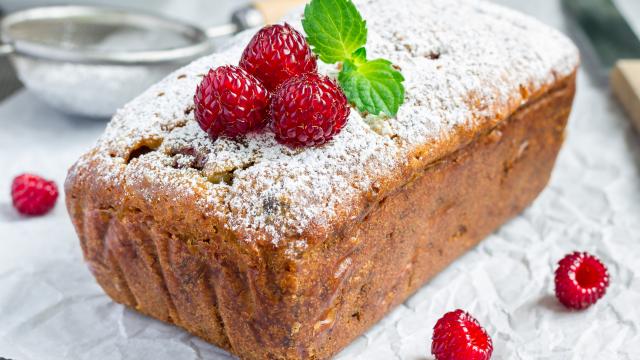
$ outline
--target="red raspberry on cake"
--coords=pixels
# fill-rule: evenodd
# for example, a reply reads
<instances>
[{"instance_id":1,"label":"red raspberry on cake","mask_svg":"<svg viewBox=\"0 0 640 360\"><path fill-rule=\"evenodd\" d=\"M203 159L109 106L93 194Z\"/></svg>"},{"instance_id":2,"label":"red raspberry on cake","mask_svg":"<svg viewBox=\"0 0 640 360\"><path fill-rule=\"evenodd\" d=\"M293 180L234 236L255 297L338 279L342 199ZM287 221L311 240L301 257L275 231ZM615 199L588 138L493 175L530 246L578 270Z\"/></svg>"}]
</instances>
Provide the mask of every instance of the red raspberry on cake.
<instances>
[{"instance_id":1,"label":"red raspberry on cake","mask_svg":"<svg viewBox=\"0 0 640 360\"><path fill-rule=\"evenodd\" d=\"M13 205L19 213L26 215L42 215L50 211L55 205L58 195L58 190L56 184L52 181L50 181L36 175L28 174L23 174L14 178L11 188L11 193Z\"/></svg>"},{"instance_id":2,"label":"red raspberry on cake","mask_svg":"<svg viewBox=\"0 0 640 360\"><path fill-rule=\"evenodd\" d=\"M585 252L574 252L567 255L559 261L558 266L555 272L555 290L556 296L561 303L567 307L573 309L584 309L595 303L604 295L609 284L609 277L607 268L598 258Z\"/></svg>"},{"instance_id":3,"label":"red raspberry on cake","mask_svg":"<svg viewBox=\"0 0 640 360\"><path fill-rule=\"evenodd\" d=\"M267 118L269 95L267 90L256 78L239 67L233 66L222 66L209 71L197 88L194 98L195 108L195 117L199 125L213 139L223 136L233 138L263 128L267 122Z\"/></svg>"},{"instance_id":4,"label":"red raspberry on cake","mask_svg":"<svg viewBox=\"0 0 640 360\"><path fill-rule=\"evenodd\" d=\"M276 137L279 142L292 147L311 146L321 145L333 138L345 126L350 110L346 97L337 84L327 77L314 74L306 74L284 82L273 97L270 108L273 121L273 127Z\"/></svg>"},{"instance_id":5,"label":"red raspberry on cake","mask_svg":"<svg viewBox=\"0 0 640 360\"><path fill-rule=\"evenodd\" d=\"M492 340L486 332L480 325L477 320L465 311L459 309L454 311L446 313L443 317L438 320L434 328L431 352L435 357L436 360L487 360L491 358L493 349Z\"/></svg>"},{"instance_id":6,"label":"red raspberry on cake","mask_svg":"<svg viewBox=\"0 0 640 360\"><path fill-rule=\"evenodd\" d=\"M306 73L315 73L317 69L317 62L304 36L286 23L282 25L273 25L262 28L251 40L243 52L239 66L260 79L269 91L273 91L281 84L291 78Z\"/></svg>"}]
</instances>

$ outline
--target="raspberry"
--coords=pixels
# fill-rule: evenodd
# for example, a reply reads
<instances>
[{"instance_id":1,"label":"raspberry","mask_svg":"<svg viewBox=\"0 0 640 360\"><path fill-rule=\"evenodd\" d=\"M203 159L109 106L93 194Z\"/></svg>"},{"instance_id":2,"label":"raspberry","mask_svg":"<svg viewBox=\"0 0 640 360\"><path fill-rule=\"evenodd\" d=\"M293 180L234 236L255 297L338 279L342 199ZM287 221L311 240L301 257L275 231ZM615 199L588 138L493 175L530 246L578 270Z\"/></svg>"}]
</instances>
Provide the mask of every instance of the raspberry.
<instances>
[{"instance_id":1,"label":"raspberry","mask_svg":"<svg viewBox=\"0 0 640 360\"><path fill-rule=\"evenodd\" d=\"M222 136L234 138L252 131L261 129L266 125L269 95L265 87L254 77L241 68L233 66L223 66L209 71L197 88L194 98L195 108L195 117L201 127L213 139Z\"/></svg>"},{"instance_id":2,"label":"raspberry","mask_svg":"<svg viewBox=\"0 0 640 360\"><path fill-rule=\"evenodd\" d=\"M276 138L281 143L293 147L320 145L328 141L342 129L346 123L350 110L345 96L341 89L328 77L314 74L305 74L285 82L273 97L271 104L271 115L274 121L273 126Z\"/></svg>"},{"instance_id":3,"label":"raspberry","mask_svg":"<svg viewBox=\"0 0 640 360\"><path fill-rule=\"evenodd\" d=\"M573 309L583 309L588 307L596 302L604 295L609 284L609 277L607 269L603 263L596 257L585 252L574 252L567 255L558 262L558 266L555 272L555 290L556 296L561 303L567 307Z\"/></svg>"},{"instance_id":4,"label":"raspberry","mask_svg":"<svg viewBox=\"0 0 640 360\"><path fill-rule=\"evenodd\" d=\"M486 360L490 359L493 349L492 341L486 332L480 325L477 320L465 311L459 309L454 311L446 313L443 317L438 320L434 328L431 351L436 360Z\"/></svg>"},{"instance_id":5,"label":"raspberry","mask_svg":"<svg viewBox=\"0 0 640 360\"><path fill-rule=\"evenodd\" d=\"M282 83L291 78L306 73L315 73L317 69L316 59L303 35L286 23L282 25L273 25L262 28L251 40L243 52L239 65L262 81L269 91L273 91Z\"/></svg>"},{"instance_id":6,"label":"raspberry","mask_svg":"<svg viewBox=\"0 0 640 360\"><path fill-rule=\"evenodd\" d=\"M13 204L17 211L25 215L42 215L50 211L55 205L58 195L58 190L56 185L53 181L49 181L41 177L30 174L23 174L14 178L12 183L11 192Z\"/></svg>"}]
</instances>

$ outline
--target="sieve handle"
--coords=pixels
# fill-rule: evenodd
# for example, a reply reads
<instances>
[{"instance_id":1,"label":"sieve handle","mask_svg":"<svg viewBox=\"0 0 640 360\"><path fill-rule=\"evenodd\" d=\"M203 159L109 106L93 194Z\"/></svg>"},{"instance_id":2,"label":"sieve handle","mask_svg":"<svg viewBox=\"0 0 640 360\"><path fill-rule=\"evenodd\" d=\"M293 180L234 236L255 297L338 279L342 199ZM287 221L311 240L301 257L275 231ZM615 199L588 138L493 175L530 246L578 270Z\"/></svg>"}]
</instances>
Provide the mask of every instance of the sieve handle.
<instances>
[{"instance_id":1,"label":"sieve handle","mask_svg":"<svg viewBox=\"0 0 640 360\"><path fill-rule=\"evenodd\" d=\"M4 43L0 42L0 56L4 56L12 54L15 50L15 49L12 44Z\"/></svg>"},{"instance_id":2,"label":"sieve handle","mask_svg":"<svg viewBox=\"0 0 640 360\"><path fill-rule=\"evenodd\" d=\"M208 37L213 38L230 35L247 29L274 23L278 22L281 18L290 12L295 7L305 3L309 0L257 0L252 3L233 12L231 23L210 27L205 30Z\"/></svg>"},{"instance_id":3,"label":"sieve handle","mask_svg":"<svg viewBox=\"0 0 640 360\"><path fill-rule=\"evenodd\" d=\"M294 8L307 2L307 0L261 0L257 1L254 1L253 5L262 15L266 24L272 24L278 22L282 17L286 15Z\"/></svg>"}]
</instances>

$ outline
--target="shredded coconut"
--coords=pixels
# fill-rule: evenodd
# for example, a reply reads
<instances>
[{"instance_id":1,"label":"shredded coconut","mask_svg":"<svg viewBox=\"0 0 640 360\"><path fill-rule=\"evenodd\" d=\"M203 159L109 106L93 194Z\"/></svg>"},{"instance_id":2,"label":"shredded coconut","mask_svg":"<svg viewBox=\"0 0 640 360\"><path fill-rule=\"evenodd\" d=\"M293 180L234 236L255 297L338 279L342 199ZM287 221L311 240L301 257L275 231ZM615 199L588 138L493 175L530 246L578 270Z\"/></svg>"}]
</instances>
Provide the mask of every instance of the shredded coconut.
<instances>
[{"instance_id":1,"label":"shredded coconut","mask_svg":"<svg viewBox=\"0 0 640 360\"><path fill-rule=\"evenodd\" d=\"M573 72L578 64L578 53L573 44L561 34L528 17L486 2L474 0L397 0L355 1L368 25L368 53L370 58L385 57L400 67L405 78L406 98L397 115L381 124L379 119L365 119L353 109L346 127L331 142L321 147L292 150L277 143L271 133L252 134L238 141L223 139L212 141L198 128L193 115L193 93L201 78L210 68L226 64L237 64L242 51L254 32L240 33L227 51L205 57L174 73L141 95L118 112L99 141L96 155L99 159L100 173L114 181L152 185L145 196L152 202L161 193L176 197L194 193L195 187L203 195L195 205L207 216L217 216L229 229L242 233L245 241L266 240L280 246L285 238L294 240L287 245L289 250L304 248L304 233L310 229L327 229L339 214L350 214L359 198L395 174L413 152L427 144L438 143L458 127L475 128L486 118L514 110L528 99L522 89L532 93ZM158 148L123 166L122 162L135 148L158 139L162 141ZM320 72L336 74L336 66L322 65ZM294 26L301 30L299 14L288 19Z\"/></svg>"}]
</instances>

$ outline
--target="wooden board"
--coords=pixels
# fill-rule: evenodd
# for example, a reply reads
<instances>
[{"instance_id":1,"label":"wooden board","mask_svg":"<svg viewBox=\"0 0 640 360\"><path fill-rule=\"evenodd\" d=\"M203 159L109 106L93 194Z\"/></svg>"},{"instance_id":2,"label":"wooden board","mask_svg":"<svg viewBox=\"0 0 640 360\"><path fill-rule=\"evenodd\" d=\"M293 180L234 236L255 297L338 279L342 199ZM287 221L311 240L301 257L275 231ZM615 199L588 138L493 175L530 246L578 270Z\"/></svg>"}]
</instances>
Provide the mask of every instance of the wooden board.
<instances>
[{"instance_id":1,"label":"wooden board","mask_svg":"<svg viewBox=\"0 0 640 360\"><path fill-rule=\"evenodd\" d=\"M611 73L610 80L612 90L624 107L627 113L634 123L638 131L640 131L640 60L619 60Z\"/></svg>"}]
</instances>

